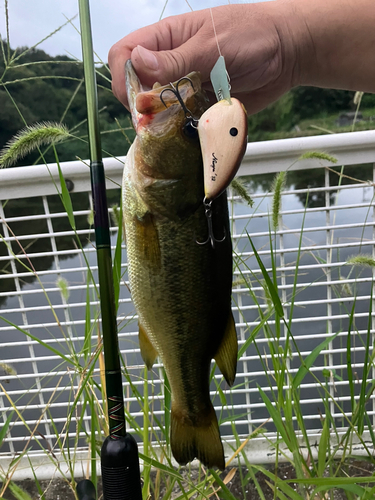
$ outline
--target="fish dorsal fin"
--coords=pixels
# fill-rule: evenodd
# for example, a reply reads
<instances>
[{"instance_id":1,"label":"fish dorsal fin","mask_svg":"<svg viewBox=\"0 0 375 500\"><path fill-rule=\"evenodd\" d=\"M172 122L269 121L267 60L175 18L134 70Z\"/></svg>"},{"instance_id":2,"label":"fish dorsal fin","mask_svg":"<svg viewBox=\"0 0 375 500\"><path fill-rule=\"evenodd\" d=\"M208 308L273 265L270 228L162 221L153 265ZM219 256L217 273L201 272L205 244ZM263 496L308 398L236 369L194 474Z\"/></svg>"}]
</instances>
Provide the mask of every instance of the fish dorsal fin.
<instances>
[{"instance_id":1,"label":"fish dorsal fin","mask_svg":"<svg viewBox=\"0 0 375 500\"><path fill-rule=\"evenodd\" d=\"M158 353L152 344L143 326L139 322L139 342L141 354L143 360L148 370L151 369L158 355Z\"/></svg>"},{"instance_id":2,"label":"fish dorsal fin","mask_svg":"<svg viewBox=\"0 0 375 500\"><path fill-rule=\"evenodd\" d=\"M218 366L229 386L232 386L234 382L236 373L238 345L237 336L233 314L230 313L223 339L214 358Z\"/></svg>"}]
</instances>

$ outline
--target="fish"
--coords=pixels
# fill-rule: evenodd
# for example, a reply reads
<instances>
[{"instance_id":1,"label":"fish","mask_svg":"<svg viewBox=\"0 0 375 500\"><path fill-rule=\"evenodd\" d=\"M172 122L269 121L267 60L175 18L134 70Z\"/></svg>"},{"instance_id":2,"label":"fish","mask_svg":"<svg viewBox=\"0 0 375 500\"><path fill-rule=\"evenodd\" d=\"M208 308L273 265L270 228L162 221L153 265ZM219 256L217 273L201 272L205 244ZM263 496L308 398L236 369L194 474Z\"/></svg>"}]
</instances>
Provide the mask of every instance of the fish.
<instances>
[{"instance_id":1,"label":"fish","mask_svg":"<svg viewBox=\"0 0 375 500\"><path fill-rule=\"evenodd\" d=\"M173 92L164 92L162 101L160 96L164 89L176 88L191 116L198 119L208 107L208 100L202 88L200 74L194 71L173 85L161 86L157 83L151 90L144 90L129 59L125 66L127 94L136 136L128 152L124 167L122 193L123 218L127 252L130 291L138 316L140 352L147 368L151 369L157 357L162 361L171 389L171 409L170 442L172 454L179 465L185 465L196 458L207 467L225 469L225 459L217 417L210 398L210 361L215 360L229 386L233 385L236 373L238 342L231 304L233 265L227 197L225 192L212 202L212 229L217 241L214 248L209 242L208 225L203 202L204 190L202 155L198 136Z\"/></svg>"}]
</instances>

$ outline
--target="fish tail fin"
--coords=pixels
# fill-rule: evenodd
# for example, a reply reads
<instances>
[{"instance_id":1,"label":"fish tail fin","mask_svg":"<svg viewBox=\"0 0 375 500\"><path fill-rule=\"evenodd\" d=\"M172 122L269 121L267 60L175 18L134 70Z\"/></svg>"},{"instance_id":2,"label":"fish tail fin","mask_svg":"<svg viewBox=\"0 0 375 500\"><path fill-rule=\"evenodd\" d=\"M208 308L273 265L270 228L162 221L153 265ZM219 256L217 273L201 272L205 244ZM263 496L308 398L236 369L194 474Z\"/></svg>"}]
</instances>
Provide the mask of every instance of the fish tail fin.
<instances>
[{"instance_id":1,"label":"fish tail fin","mask_svg":"<svg viewBox=\"0 0 375 500\"><path fill-rule=\"evenodd\" d=\"M200 412L199 421L193 423L185 411L181 411L172 402L171 419L171 445L173 456L180 465L184 465L197 458L208 468L216 467L222 470L225 468L224 452L221 440L217 418L213 407L210 401L210 406L204 411Z\"/></svg>"}]
</instances>

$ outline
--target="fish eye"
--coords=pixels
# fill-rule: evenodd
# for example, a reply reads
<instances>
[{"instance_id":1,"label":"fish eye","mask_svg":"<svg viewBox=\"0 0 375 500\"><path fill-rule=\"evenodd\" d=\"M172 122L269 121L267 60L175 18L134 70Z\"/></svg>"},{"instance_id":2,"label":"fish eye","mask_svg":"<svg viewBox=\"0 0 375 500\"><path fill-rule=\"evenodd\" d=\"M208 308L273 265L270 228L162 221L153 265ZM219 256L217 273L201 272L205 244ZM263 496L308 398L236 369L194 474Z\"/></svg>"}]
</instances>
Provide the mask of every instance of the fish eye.
<instances>
[{"instance_id":1,"label":"fish eye","mask_svg":"<svg viewBox=\"0 0 375 500\"><path fill-rule=\"evenodd\" d=\"M232 127L229 132L230 132L230 135L234 137L235 135L236 137L238 133L238 129L234 127Z\"/></svg>"},{"instance_id":2,"label":"fish eye","mask_svg":"<svg viewBox=\"0 0 375 500\"><path fill-rule=\"evenodd\" d=\"M198 132L197 128L193 125L191 121L189 121L184 125L183 130L184 134L189 138L192 139L196 139L198 136Z\"/></svg>"}]
</instances>

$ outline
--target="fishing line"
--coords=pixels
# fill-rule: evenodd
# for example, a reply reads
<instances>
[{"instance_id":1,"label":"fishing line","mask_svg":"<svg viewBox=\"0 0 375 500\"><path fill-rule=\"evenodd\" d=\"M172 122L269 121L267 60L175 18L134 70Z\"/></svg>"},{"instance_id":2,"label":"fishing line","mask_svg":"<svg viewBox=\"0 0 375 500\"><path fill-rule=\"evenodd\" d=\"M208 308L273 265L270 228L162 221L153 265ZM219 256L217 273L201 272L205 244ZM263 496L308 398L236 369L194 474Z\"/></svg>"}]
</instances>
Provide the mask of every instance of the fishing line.
<instances>
[{"instance_id":1,"label":"fishing line","mask_svg":"<svg viewBox=\"0 0 375 500\"><path fill-rule=\"evenodd\" d=\"M191 6L188 1L189 0L185 0L185 1L192 12L194 12L193 8Z\"/></svg>"},{"instance_id":2,"label":"fishing line","mask_svg":"<svg viewBox=\"0 0 375 500\"><path fill-rule=\"evenodd\" d=\"M211 18L214 32L215 38L216 41L219 54L219 56L222 56L220 48L218 39L215 25L212 10L211 6L209 9L210 9Z\"/></svg>"},{"instance_id":3,"label":"fishing line","mask_svg":"<svg viewBox=\"0 0 375 500\"><path fill-rule=\"evenodd\" d=\"M166 0L163 8L159 18L159 21L163 18L164 12L167 6L168 2L168 0Z\"/></svg>"}]
</instances>

